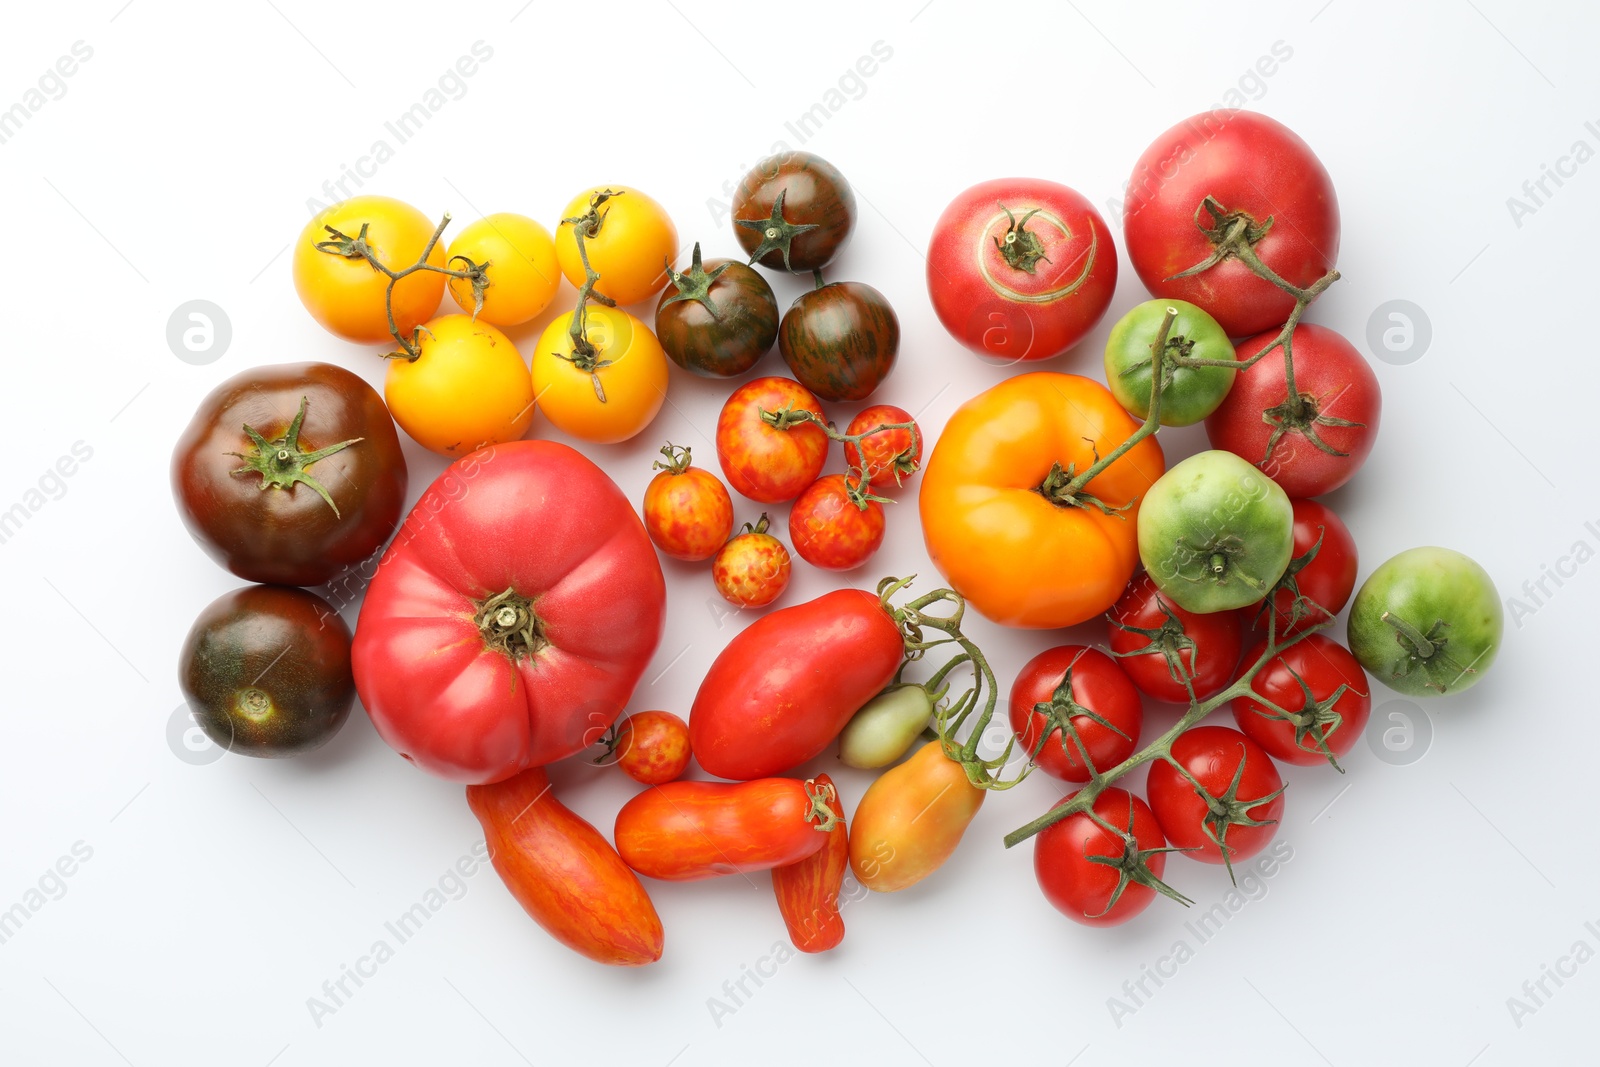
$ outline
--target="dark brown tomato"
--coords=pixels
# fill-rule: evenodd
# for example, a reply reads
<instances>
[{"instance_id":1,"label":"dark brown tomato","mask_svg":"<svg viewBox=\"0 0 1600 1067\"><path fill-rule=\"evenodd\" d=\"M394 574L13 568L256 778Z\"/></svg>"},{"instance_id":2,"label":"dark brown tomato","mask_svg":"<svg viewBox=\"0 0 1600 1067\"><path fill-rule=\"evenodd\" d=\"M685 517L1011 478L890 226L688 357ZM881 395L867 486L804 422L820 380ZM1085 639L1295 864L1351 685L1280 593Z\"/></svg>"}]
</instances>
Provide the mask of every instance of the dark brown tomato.
<instances>
[{"instance_id":1,"label":"dark brown tomato","mask_svg":"<svg viewBox=\"0 0 1600 1067\"><path fill-rule=\"evenodd\" d=\"M789 151L763 159L743 178L735 194L732 214L736 236L752 262L774 270L803 272L822 268L833 261L855 225L856 207L854 194L846 178L823 158L807 152Z\"/></svg>"},{"instance_id":2,"label":"dark brown tomato","mask_svg":"<svg viewBox=\"0 0 1600 1067\"><path fill-rule=\"evenodd\" d=\"M885 297L873 287L859 282L830 283L801 295L784 315L779 332L779 348L794 377L820 398L829 402L862 400L870 396L891 371L897 355L900 333L898 318Z\"/></svg>"},{"instance_id":3,"label":"dark brown tomato","mask_svg":"<svg viewBox=\"0 0 1600 1067\"><path fill-rule=\"evenodd\" d=\"M741 262L718 258L701 263L700 246L695 244L691 269L682 273L672 272L656 309L655 332L668 356L683 369L705 377L721 378L737 376L749 370L772 346L777 336L779 317L777 303L770 285L758 272Z\"/></svg>"},{"instance_id":4,"label":"dark brown tomato","mask_svg":"<svg viewBox=\"0 0 1600 1067\"><path fill-rule=\"evenodd\" d=\"M322 746L341 728L356 698L350 658L351 632L328 602L301 588L253 585L229 592L206 606L194 623L181 650L179 684L197 722L213 742L229 751L260 757L290 757Z\"/></svg>"},{"instance_id":5,"label":"dark brown tomato","mask_svg":"<svg viewBox=\"0 0 1600 1067\"><path fill-rule=\"evenodd\" d=\"M388 539L401 518L408 473L393 422L379 394L356 374L326 363L298 363L254 368L223 382L204 399L175 447L170 476L179 512L191 535L218 563L248 581L306 586L321 585L374 554Z\"/></svg>"}]
</instances>

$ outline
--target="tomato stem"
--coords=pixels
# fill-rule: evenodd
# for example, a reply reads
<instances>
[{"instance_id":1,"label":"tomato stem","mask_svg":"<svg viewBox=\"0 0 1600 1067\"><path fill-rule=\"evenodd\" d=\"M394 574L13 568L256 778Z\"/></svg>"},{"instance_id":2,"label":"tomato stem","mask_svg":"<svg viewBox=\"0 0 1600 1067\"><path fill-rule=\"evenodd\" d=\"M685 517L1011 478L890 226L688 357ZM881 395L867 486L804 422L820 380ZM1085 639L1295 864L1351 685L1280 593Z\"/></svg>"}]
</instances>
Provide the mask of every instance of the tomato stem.
<instances>
[{"instance_id":1,"label":"tomato stem","mask_svg":"<svg viewBox=\"0 0 1600 1067\"><path fill-rule=\"evenodd\" d=\"M587 312L589 300L593 300L607 307L615 307L615 301L594 289L600 276L590 264L586 248L586 240L599 234L608 212L600 210L608 200L626 192L605 189L591 195L587 209L583 215L561 219L562 224L572 226L576 246L585 274L585 281L580 287L569 330L571 353L554 353L589 375L597 400L601 403L608 402L599 372L613 362L600 358L600 353L587 337Z\"/></svg>"},{"instance_id":2,"label":"tomato stem","mask_svg":"<svg viewBox=\"0 0 1600 1067\"><path fill-rule=\"evenodd\" d=\"M690 468L692 451L690 447L684 446L680 447L668 442L659 450L662 455L666 457L666 463L659 460L653 462L652 470L663 470L675 475L682 475Z\"/></svg>"},{"instance_id":3,"label":"tomato stem","mask_svg":"<svg viewBox=\"0 0 1600 1067\"><path fill-rule=\"evenodd\" d=\"M825 418L805 409L796 409L790 404L775 410L761 409L759 415L763 422L780 430L788 430L797 425L809 423L819 427L830 440L849 446L854 445L858 450L865 439L876 434L907 429L912 437L912 444L895 457L897 479L915 473L921 465L911 458L920 454L921 449L920 430L914 420L896 423L883 423L857 434L842 433ZM866 486L870 480L866 471L859 467L851 467L847 474L847 485L850 489L852 502L864 511L868 500L889 503L894 501L866 492Z\"/></svg>"}]
</instances>

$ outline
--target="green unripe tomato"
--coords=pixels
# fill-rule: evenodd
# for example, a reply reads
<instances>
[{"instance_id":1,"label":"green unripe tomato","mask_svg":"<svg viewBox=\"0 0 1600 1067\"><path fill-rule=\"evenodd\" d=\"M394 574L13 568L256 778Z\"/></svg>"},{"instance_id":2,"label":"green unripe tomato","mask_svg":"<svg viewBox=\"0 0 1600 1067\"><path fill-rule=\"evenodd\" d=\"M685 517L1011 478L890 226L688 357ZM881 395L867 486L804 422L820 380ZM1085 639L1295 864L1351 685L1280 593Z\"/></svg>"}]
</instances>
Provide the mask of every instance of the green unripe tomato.
<instances>
[{"instance_id":1,"label":"green unripe tomato","mask_svg":"<svg viewBox=\"0 0 1600 1067\"><path fill-rule=\"evenodd\" d=\"M921 685L908 684L889 687L871 700L855 714L840 734L840 759L848 766L860 769L876 769L894 763L915 743L927 726L934 707L933 696Z\"/></svg>"},{"instance_id":2,"label":"green unripe tomato","mask_svg":"<svg viewBox=\"0 0 1600 1067\"><path fill-rule=\"evenodd\" d=\"M1159 421L1162 426L1187 426L1200 422L1217 409L1232 388L1237 371L1230 367L1174 367L1170 361L1175 357L1236 361L1235 347L1219 324L1203 309L1186 301L1154 299L1135 306L1116 323L1109 334L1104 357L1107 384L1118 402L1140 419L1148 417L1152 390L1152 350L1168 308L1176 311L1163 351L1168 363Z\"/></svg>"},{"instance_id":3,"label":"green unripe tomato","mask_svg":"<svg viewBox=\"0 0 1600 1067\"><path fill-rule=\"evenodd\" d=\"M1479 682L1494 661L1503 635L1503 608L1492 579L1478 563L1457 551L1437 547L1420 547L1401 552L1378 567L1364 582L1352 602L1347 635L1351 651L1372 676L1398 692L1418 697L1461 691Z\"/></svg>"}]
</instances>

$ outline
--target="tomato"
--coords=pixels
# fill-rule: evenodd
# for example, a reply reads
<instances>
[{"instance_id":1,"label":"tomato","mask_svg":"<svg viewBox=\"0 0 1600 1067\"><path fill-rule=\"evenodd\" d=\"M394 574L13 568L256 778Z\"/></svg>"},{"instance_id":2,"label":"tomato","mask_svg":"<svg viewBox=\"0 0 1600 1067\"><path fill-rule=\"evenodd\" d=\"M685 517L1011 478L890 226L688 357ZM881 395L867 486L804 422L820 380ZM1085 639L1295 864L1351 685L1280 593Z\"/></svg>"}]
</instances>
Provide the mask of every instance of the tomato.
<instances>
[{"instance_id":1,"label":"tomato","mask_svg":"<svg viewBox=\"0 0 1600 1067\"><path fill-rule=\"evenodd\" d=\"M1329 507L1314 500L1296 499L1291 502L1294 517L1292 559L1271 598L1275 615L1275 631L1280 637L1327 622L1345 606L1354 587L1358 566L1356 544L1347 527ZM1256 626L1266 630L1268 621L1265 601L1256 612Z\"/></svg>"},{"instance_id":2,"label":"tomato","mask_svg":"<svg viewBox=\"0 0 1600 1067\"><path fill-rule=\"evenodd\" d=\"M708 471L691 465L691 450L668 444L661 450L668 462L655 461L659 470L647 487L643 503L643 516L646 530L657 547L673 558L688 561L704 560L716 554L732 534L734 519L731 498L719 479Z\"/></svg>"},{"instance_id":3,"label":"tomato","mask_svg":"<svg viewBox=\"0 0 1600 1067\"><path fill-rule=\"evenodd\" d=\"M875 554L882 543L885 532L885 517L881 503L852 489L844 474L830 474L819 478L794 501L789 518L790 540L799 556L812 565L826 570L845 571L859 567Z\"/></svg>"},{"instance_id":4,"label":"tomato","mask_svg":"<svg viewBox=\"0 0 1600 1067\"><path fill-rule=\"evenodd\" d=\"M664 289L656 309L655 330L667 355L682 368L705 377L734 377L748 370L771 348L777 336L779 321L776 299L768 282L748 265L729 259L713 259L702 264L699 243L695 244L691 269L682 273L669 270L670 283Z\"/></svg>"},{"instance_id":5,"label":"tomato","mask_svg":"<svg viewBox=\"0 0 1600 1067\"><path fill-rule=\"evenodd\" d=\"M839 758L845 765L861 769L877 769L893 763L906 753L928 727L935 708L935 698L923 685L907 683L894 685L882 691L854 714L839 735Z\"/></svg>"},{"instance_id":6,"label":"tomato","mask_svg":"<svg viewBox=\"0 0 1600 1067\"><path fill-rule=\"evenodd\" d=\"M779 503L793 499L818 478L826 459L830 439L820 426L808 421L794 423L780 429L781 413L790 410L807 412L825 419L818 399L795 380L780 377L763 377L746 382L732 393L720 411L716 432L717 453L724 475L735 491L761 503Z\"/></svg>"},{"instance_id":7,"label":"tomato","mask_svg":"<svg viewBox=\"0 0 1600 1067\"><path fill-rule=\"evenodd\" d=\"M722 778L745 780L775 775L816 757L830 745L853 715L892 680L904 656L904 640L894 617L875 594L847 587L761 617L733 638L717 656L697 692L689 719L692 748L696 759L707 772Z\"/></svg>"},{"instance_id":8,"label":"tomato","mask_svg":"<svg viewBox=\"0 0 1600 1067\"><path fill-rule=\"evenodd\" d=\"M562 280L550 231L536 221L520 214L494 213L467 225L450 244L447 263L453 270L468 269L468 263L483 268L482 306L478 309L474 281L464 278L451 278L447 285L452 299L464 311L496 326L515 326L532 320L548 307Z\"/></svg>"},{"instance_id":9,"label":"tomato","mask_svg":"<svg viewBox=\"0 0 1600 1067\"><path fill-rule=\"evenodd\" d=\"M1281 350L1272 352L1248 369L1239 372L1229 396L1206 421L1207 435L1213 446L1233 452L1258 466L1294 497L1316 497L1343 486L1364 463L1376 439L1381 411L1379 384L1366 359L1344 337L1324 327L1300 323L1292 337L1297 400L1289 402ZM1237 355L1244 360L1276 340L1276 331L1239 342Z\"/></svg>"},{"instance_id":10,"label":"tomato","mask_svg":"<svg viewBox=\"0 0 1600 1067\"><path fill-rule=\"evenodd\" d=\"M1094 800L1093 811L1121 832L1113 834L1084 813L1069 816L1044 829L1035 838L1034 867L1037 880L1048 901L1065 916L1085 925L1103 927L1124 923L1147 908L1158 892L1183 900L1161 881L1168 849L1156 817L1144 800L1117 787L1108 787ZM1068 803L1070 795L1055 806Z\"/></svg>"},{"instance_id":11,"label":"tomato","mask_svg":"<svg viewBox=\"0 0 1600 1067\"><path fill-rule=\"evenodd\" d=\"M827 774L818 774L814 780L836 821L821 849L796 863L774 868L771 875L775 895L791 941L802 952L815 953L833 949L843 940L844 926L840 913L840 896L844 876L849 867L848 833L844 809L836 788Z\"/></svg>"},{"instance_id":12,"label":"tomato","mask_svg":"<svg viewBox=\"0 0 1600 1067\"><path fill-rule=\"evenodd\" d=\"M583 334L593 352L579 353L570 333L574 313L566 313L553 320L542 333L532 359L532 384L541 411L557 429L574 437L594 443L614 443L630 439L651 423L664 403L668 384L668 364L659 342L643 322L625 311L589 304Z\"/></svg>"},{"instance_id":13,"label":"tomato","mask_svg":"<svg viewBox=\"0 0 1600 1067\"><path fill-rule=\"evenodd\" d=\"M1352 605L1347 627L1350 647L1362 665L1388 687L1411 696L1431 696L1464 690L1477 683L1494 663L1503 635L1502 605L1492 579L1480 565L1460 552L1438 547L1419 547L1402 552L1378 567L1363 584Z\"/></svg>"},{"instance_id":14,"label":"tomato","mask_svg":"<svg viewBox=\"0 0 1600 1067\"><path fill-rule=\"evenodd\" d=\"M1208 310L1231 337L1253 334L1283 324L1292 310L1295 298L1257 275L1229 248L1243 246L1281 278L1306 289L1335 264L1340 240L1340 218L1335 192L1327 172L1303 140L1275 120L1249 111L1215 110L1192 117L1165 132L1139 158L1129 183L1124 209L1124 233L1128 255L1145 288L1155 297L1186 300ZM1192 275L1177 277L1220 254L1222 258Z\"/></svg>"},{"instance_id":15,"label":"tomato","mask_svg":"<svg viewBox=\"0 0 1600 1067\"><path fill-rule=\"evenodd\" d=\"M1141 420L1148 418L1154 375L1152 353L1168 310L1176 312L1168 331L1162 355L1164 388L1159 418L1161 426L1188 426L1200 421L1213 412L1231 390L1236 372L1230 367L1184 366L1176 360L1235 360L1234 346L1215 319L1193 304L1175 300L1150 300L1133 307L1112 329L1105 348L1104 363L1107 383L1121 405Z\"/></svg>"},{"instance_id":16,"label":"tomato","mask_svg":"<svg viewBox=\"0 0 1600 1067\"><path fill-rule=\"evenodd\" d=\"M1003 178L976 184L954 199L936 222L927 255L926 281L934 309L945 329L973 352L992 360L1008 363L1049 359L1065 353L1087 335L1104 315L1115 289L1118 265L1113 236L1091 202L1069 187L1043 179Z\"/></svg>"},{"instance_id":17,"label":"tomato","mask_svg":"<svg viewBox=\"0 0 1600 1067\"><path fill-rule=\"evenodd\" d=\"M838 820L829 805L833 788L791 778L763 778L740 783L679 781L651 787L628 801L617 814L614 837L623 860L640 874L667 881L695 881L728 874L766 870L799 862L823 848Z\"/></svg>"},{"instance_id":18,"label":"tomato","mask_svg":"<svg viewBox=\"0 0 1600 1067\"><path fill-rule=\"evenodd\" d=\"M1293 510L1282 488L1232 453L1214 450L1193 455L1172 468L1146 494L1138 528L1139 551L1144 567L1168 599L1191 611L1204 613L1239 608L1260 601L1284 573L1292 554Z\"/></svg>"},{"instance_id":19,"label":"tomato","mask_svg":"<svg viewBox=\"0 0 1600 1067\"><path fill-rule=\"evenodd\" d=\"M407 467L394 426L381 399L367 383L347 370L324 363L300 363L256 368L230 378L207 395L175 445L170 477L180 516L197 543L218 563L245 580L292 585L321 585L371 556L386 542L399 522L408 480Z\"/></svg>"},{"instance_id":20,"label":"tomato","mask_svg":"<svg viewBox=\"0 0 1600 1067\"><path fill-rule=\"evenodd\" d=\"M1366 726L1371 709L1370 688L1360 664L1350 652L1322 634L1311 634L1283 651L1256 674L1251 683L1251 690L1288 714L1288 719L1246 695L1233 700L1232 711L1240 730L1278 760L1296 765L1335 764L1357 744ZM1266 653L1264 641L1248 652L1241 663L1252 666Z\"/></svg>"},{"instance_id":21,"label":"tomato","mask_svg":"<svg viewBox=\"0 0 1600 1067\"><path fill-rule=\"evenodd\" d=\"M789 552L779 540L767 532L768 518L764 513L755 524L747 524L717 552L712 564L713 580L717 591L729 602L741 608L756 608L768 606L782 595L790 580L792 564Z\"/></svg>"},{"instance_id":22,"label":"tomato","mask_svg":"<svg viewBox=\"0 0 1600 1067\"><path fill-rule=\"evenodd\" d=\"M1009 721L1021 746L1041 769L1056 779L1087 783L1092 769L1103 772L1120 764L1137 749L1144 714L1138 691L1114 660L1098 650L1079 645L1059 645L1039 653L1025 664L1010 688Z\"/></svg>"},{"instance_id":23,"label":"tomato","mask_svg":"<svg viewBox=\"0 0 1600 1067\"><path fill-rule=\"evenodd\" d=\"M1183 679L1188 675L1196 700L1204 701L1232 683L1243 643L1242 615L1238 612L1193 613L1164 596L1147 573L1138 574L1108 615L1108 644L1137 688L1157 700L1187 704L1191 697Z\"/></svg>"},{"instance_id":24,"label":"tomato","mask_svg":"<svg viewBox=\"0 0 1600 1067\"><path fill-rule=\"evenodd\" d=\"M878 427L909 423L911 428L886 430L865 436L858 447L853 441L844 445L847 465L853 470L860 470L869 480L870 488L876 492L891 492L904 484L904 480L919 469L922 455L922 437L914 419L905 409L892 405L875 405L862 410L849 422L846 433L849 437L866 434Z\"/></svg>"},{"instance_id":25,"label":"tomato","mask_svg":"<svg viewBox=\"0 0 1600 1067\"><path fill-rule=\"evenodd\" d=\"M463 456L486 446L517 440L525 434L534 416L535 394L524 362L510 339L494 326L457 313L430 320L419 337L420 353L418 359L390 358L384 393L396 421L419 445L448 456Z\"/></svg>"},{"instance_id":26,"label":"tomato","mask_svg":"<svg viewBox=\"0 0 1600 1067\"><path fill-rule=\"evenodd\" d=\"M1268 753L1242 733L1223 726L1195 726L1181 734L1173 743L1171 756L1187 773L1188 778L1169 761L1158 759L1151 764L1147 785L1150 805L1168 841L1200 862L1228 865L1254 857L1268 845L1276 833L1284 811L1284 782Z\"/></svg>"},{"instance_id":27,"label":"tomato","mask_svg":"<svg viewBox=\"0 0 1600 1067\"><path fill-rule=\"evenodd\" d=\"M802 272L820 269L833 261L857 221L854 192L842 174L825 160L809 152L789 151L763 159L740 182L732 207L735 236L751 261L769 269Z\"/></svg>"},{"instance_id":28,"label":"tomato","mask_svg":"<svg viewBox=\"0 0 1600 1067\"><path fill-rule=\"evenodd\" d=\"M380 736L405 757L433 774L474 783L497 781L576 753L596 741L622 711L656 648L664 625L665 584L656 554L630 502L598 467L566 444L529 440L494 447L459 459L424 492L375 571L359 616L352 657L360 697Z\"/></svg>"},{"instance_id":29,"label":"tomato","mask_svg":"<svg viewBox=\"0 0 1600 1067\"><path fill-rule=\"evenodd\" d=\"M783 316L778 333L779 350L796 379L820 398L829 402L862 400L871 395L891 371L897 357L900 334L899 319L883 294L863 282L828 283L801 294Z\"/></svg>"},{"instance_id":30,"label":"tomato","mask_svg":"<svg viewBox=\"0 0 1600 1067\"><path fill-rule=\"evenodd\" d=\"M562 944L597 962L619 966L641 966L660 960L664 939L661 921L644 886L602 835L593 826L558 801L543 768L531 768L503 782L466 787L468 805L482 826L489 857L500 878L531 918Z\"/></svg>"},{"instance_id":31,"label":"tomato","mask_svg":"<svg viewBox=\"0 0 1600 1067\"><path fill-rule=\"evenodd\" d=\"M1122 592L1136 565L1140 500L1164 470L1164 457L1155 436L1144 438L1070 500L1063 492L1071 474L1085 471L1127 439L1138 427L1102 384L1076 375L1038 372L1011 377L964 403L947 423L924 470L920 498L923 535L931 559L950 585L984 616L1003 625L1052 629L1082 623L1108 609Z\"/></svg>"},{"instance_id":32,"label":"tomato","mask_svg":"<svg viewBox=\"0 0 1600 1067\"><path fill-rule=\"evenodd\" d=\"M366 245L383 265L397 272L418 263L433 234L436 225L414 207L389 197L362 195L342 201L317 214L302 230L293 247L293 275L296 292L308 312L328 331L349 341L365 343L391 341L385 300L390 280L361 255L349 256L317 248L319 243L339 240L332 230L352 240L364 237ZM438 309L447 277L436 271L420 270L395 283L392 300L395 325L400 335L407 338ZM431 266L444 268L446 257L443 245L435 242L426 260Z\"/></svg>"},{"instance_id":33,"label":"tomato","mask_svg":"<svg viewBox=\"0 0 1600 1067\"><path fill-rule=\"evenodd\" d=\"M554 241L561 272L574 287L581 288L587 279L577 245L576 225L585 226L585 252L590 267L600 276L594 290L622 305L633 305L655 294L667 283L667 267L678 257L678 230L664 208L646 194L625 185L590 188L574 197L567 205ZM596 222L575 223L567 220L585 218L594 206Z\"/></svg>"},{"instance_id":34,"label":"tomato","mask_svg":"<svg viewBox=\"0 0 1600 1067\"><path fill-rule=\"evenodd\" d=\"M351 675L351 634L331 604L307 590L287 587L252 585L224 594L202 610L187 635L180 655L179 682L195 720L214 743L228 751L263 757L292 756L318 748L334 736L347 719L356 695Z\"/></svg>"},{"instance_id":35,"label":"tomato","mask_svg":"<svg viewBox=\"0 0 1600 1067\"><path fill-rule=\"evenodd\" d=\"M633 714L624 719L616 735L614 747L619 765L631 778L645 785L658 785L678 779L687 768L691 754L687 722L675 715L664 711L646 711Z\"/></svg>"},{"instance_id":36,"label":"tomato","mask_svg":"<svg viewBox=\"0 0 1600 1067\"><path fill-rule=\"evenodd\" d=\"M971 783L963 766L945 756L941 741L926 742L910 759L884 772L871 783L860 801L850 829L849 849L851 869L863 885L876 892L895 892L924 880L948 860L983 803L987 791Z\"/></svg>"}]
</instances>

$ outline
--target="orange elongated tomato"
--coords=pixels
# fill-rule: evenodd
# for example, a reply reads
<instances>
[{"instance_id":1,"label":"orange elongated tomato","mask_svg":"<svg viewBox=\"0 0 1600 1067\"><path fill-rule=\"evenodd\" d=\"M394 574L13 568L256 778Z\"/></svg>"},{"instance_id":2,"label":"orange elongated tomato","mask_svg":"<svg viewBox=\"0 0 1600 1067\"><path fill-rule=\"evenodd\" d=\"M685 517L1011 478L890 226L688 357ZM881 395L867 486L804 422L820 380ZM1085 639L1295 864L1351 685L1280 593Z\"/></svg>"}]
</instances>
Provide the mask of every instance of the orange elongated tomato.
<instances>
[{"instance_id":1,"label":"orange elongated tomato","mask_svg":"<svg viewBox=\"0 0 1600 1067\"><path fill-rule=\"evenodd\" d=\"M849 863L858 880L876 892L893 892L918 883L943 865L953 852L984 801L985 790L971 784L962 766L945 755L940 740L925 743L910 759L885 772L871 783L858 806L849 834Z\"/></svg>"},{"instance_id":2,"label":"orange elongated tomato","mask_svg":"<svg viewBox=\"0 0 1600 1067\"><path fill-rule=\"evenodd\" d=\"M814 780L819 789L827 791L826 802L838 821L821 849L797 863L773 869L771 877L777 901L792 943L802 952L815 953L832 949L841 942L845 931L840 911L840 897L845 873L849 868L848 833L843 805L836 788L827 774L819 774Z\"/></svg>"},{"instance_id":3,"label":"orange elongated tomato","mask_svg":"<svg viewBox=\"0 0 1600 1067\"><path fill-rule=\"evenodd\" d=\"M633 871L665 881L695 881L728 874L765 870L796 863L823 848L837 822L825 799L832 789L822 790L815 782L789 778L768 778L744 783L676 781L650 788L631 799L618 813L614 834L619 854Z\"/></svg>"},{"instance_id":4,"label":"orange elongated tomato","mask_svg":"<svg viewBox=\"0 0 1600 1067\"><path fill-rule=\"evenodd\" d=\"M544 768L534 768L495 784L467 786L467 803L482 825L494 868L513 895L534 920L561 943L598 962L621 966L640 966L660 959L664 937L662 924L642 883L600 833L555 798Z\"/></svg>"},{"instance_id":5,"label":"orange elongated tomato","mask_svg":"<svg viewBox=\"0 0 1600 1067\"><path fill-rule=\"evenodd\" d=\"M1142 496L1165 471L1164 454L1153 435L1142 440L1085 486L1074 501L1060 501L1059 488L1124 442L1139 426L1102 384L1077 375L1039 371L1009 378L966 402L948 421L924 470L920 496L920 515L928 554L950 585L987 618L1007 626L1054 629L1077 624L1102 614L1116 602L1139 561L1135 526ZM1045 494L1055 488L1057 500Z\"/></svg>"}]
</instances>

